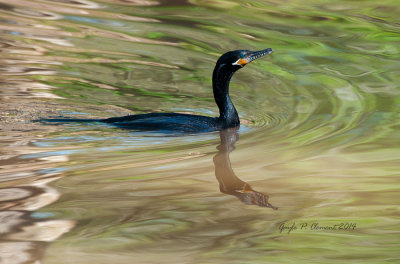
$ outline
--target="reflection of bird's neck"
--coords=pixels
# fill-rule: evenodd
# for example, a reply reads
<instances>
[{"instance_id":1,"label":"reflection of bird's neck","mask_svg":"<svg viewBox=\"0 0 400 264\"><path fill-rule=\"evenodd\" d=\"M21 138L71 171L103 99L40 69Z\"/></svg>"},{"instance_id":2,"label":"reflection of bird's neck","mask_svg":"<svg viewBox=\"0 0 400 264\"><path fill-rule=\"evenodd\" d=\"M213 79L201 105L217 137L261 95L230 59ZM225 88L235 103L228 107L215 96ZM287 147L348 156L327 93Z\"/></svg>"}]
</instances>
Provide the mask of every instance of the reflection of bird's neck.
<instances>
[{"instance_id":1,"label":"reflection of bird's neck","mask_svg":"<svg viewBox=\"0 0 400 264\"><path fill-rule=\"evenodd\" d=\"M268 195L253 190L251 186L247 183L238 178L235 174L232 169L230 160L229 155L235 148L235 144L239 138L238 132L237 134L238 127L227 129L220 131L221 144L217 147L218 153L214 156L215 174L220 186L220 191L227 194L233 195L240 199L243 202L247 204L254 204L259 206L273 208L271 209L277 210L278 208L268 203Z\"/></svg>"},{"instance_id":2,"label":"reflection of bird's neck","mask_svg":"<svg viewBox=\"0 0 400 264\"><path fill-rule=\"evenodd\" d=\"M229 86L230 80L234 73L237 69L230 67L226 64L217 64L214 69L213 76L213 89L215 101L219 109L220 115L218 119L223 129L231 127L236 127L240 125L240 122L238 114L230 98L229 93Z\"/></svg>"},{"instance_id":3,"label":"reflection of bird's neck","mask_svg":"<svg viewBox=\"0 0 400 264\"><path fill-rule=\"evenodd\" d=\"M217 146L218 152L214 157L215 173L216 177L219 182L221 192L234 195L236 194L236 190L240 190L246 183L241 180L236 176L231 167L231 161L230 163L229 153L235 149L235 144L239 138L237 131L237 127L224 130L220 131L220 135L221 145Z\"/></svg>"},{"instance_id":4,"label":"reflection of bird's neck","mask_svg":"<svg viewBox=\"0 0 400 264\"><path fill-rule=\"evenodd\" d=\"M235 145L236 143L239 139L238 128L231 128L220 131L220 138L221 144L216 148L219 150L219 154L223 154L226 155L228 160L229 160L229 153L235 150Z\"/></svg>"}]
</instances>

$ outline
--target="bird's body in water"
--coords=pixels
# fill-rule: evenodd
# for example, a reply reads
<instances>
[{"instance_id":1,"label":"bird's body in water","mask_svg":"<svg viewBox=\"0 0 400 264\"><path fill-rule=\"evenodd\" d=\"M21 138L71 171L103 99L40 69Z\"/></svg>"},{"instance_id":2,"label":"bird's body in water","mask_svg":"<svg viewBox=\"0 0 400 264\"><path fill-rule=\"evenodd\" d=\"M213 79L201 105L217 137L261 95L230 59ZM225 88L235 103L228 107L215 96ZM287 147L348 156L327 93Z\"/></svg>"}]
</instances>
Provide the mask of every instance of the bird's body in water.
<instances>
[{"instance_id":1,"label":"bird's body in water","mask_svg":"<svg viewBox=\"0 0 400 264\"><path fill-rule=\"evenodd\" d=\"M207 132L221 130L228 128L241 126L238 114L229 96L229 86L230 80L234 73L243 67L248 63L260 57L272 52L271 48L259 51L238 50L227 52L221 56L217 62L213 72L213 88L214 98L220 113L219 117L212 117L188 114L170 113L153 113L123 116L121 117L113 117L105 119L43 119L40 121L51 122L100 122L114 125L118 127L134 130L149 131L156 131L186 133L192 133Z\"/></svg>"}]
</instances>

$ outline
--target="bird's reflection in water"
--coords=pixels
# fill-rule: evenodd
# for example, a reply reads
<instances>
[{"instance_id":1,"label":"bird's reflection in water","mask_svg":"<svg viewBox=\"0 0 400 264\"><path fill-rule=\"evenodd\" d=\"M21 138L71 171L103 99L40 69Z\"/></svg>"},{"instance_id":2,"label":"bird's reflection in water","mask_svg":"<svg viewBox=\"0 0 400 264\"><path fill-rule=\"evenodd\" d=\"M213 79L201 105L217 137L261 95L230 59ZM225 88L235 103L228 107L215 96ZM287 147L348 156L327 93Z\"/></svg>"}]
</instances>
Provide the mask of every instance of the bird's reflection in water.
<instances>
[{"instance_id":1,"label":"bird's reflection in water","mask_svg":"<svg viewBox=\"0 0 400 264\"><path fill-rule=\"evenodd\" d=\"M231 128L224 130L220 131L220 136L221 144L217 147L218 153L214 157L215 173L216 177L219 182L221 192L226 194L233 195L240 199L243 203L251 205L257 205L261 207L267 207L276 210L279 208L272 205L268 202L269 196L262 193L256 191L247 183L238 178L232 170L229 155L235 148L235 143L239 140L239 136L237 132L238 128Z\"/></svg>"}]
</instances>

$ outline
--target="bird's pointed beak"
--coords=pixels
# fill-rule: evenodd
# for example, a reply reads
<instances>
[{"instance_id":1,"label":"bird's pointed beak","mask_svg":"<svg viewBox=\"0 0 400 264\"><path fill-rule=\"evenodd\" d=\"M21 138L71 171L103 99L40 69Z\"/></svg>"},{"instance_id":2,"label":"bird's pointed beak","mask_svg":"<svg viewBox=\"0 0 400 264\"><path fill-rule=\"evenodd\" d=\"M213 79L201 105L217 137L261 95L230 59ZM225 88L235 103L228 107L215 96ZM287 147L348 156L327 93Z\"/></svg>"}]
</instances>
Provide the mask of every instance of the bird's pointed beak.
<instances>
[{"instance_id":1,"label":"bird's pointed beak","mask_svg":"<svg viewBox=\"0 0 400 264\"><path fill-rule=\"evenodd\" d=\"M266 48L268 49L257 51L253 51L249 52L247 56L244 58L240 59L233 64L234 65L239 65L243 67L244 66L252 61L261 57L267 54L269 54L273 52L274 51L270 48Z\"/></svg>"},{"instance_id":2,"label":"bird's pointed beak","mask_svg":"<svg viewBox=\"0 0 400 264\"><path fill-rule=\"evenodd\" d=\"M272 53L274 51L270 48L267 48L267 49L259 51L250 52L247 58L245 59L247 59L247 63L248 63L265 55Z\"/></svg>"}]
</instances>

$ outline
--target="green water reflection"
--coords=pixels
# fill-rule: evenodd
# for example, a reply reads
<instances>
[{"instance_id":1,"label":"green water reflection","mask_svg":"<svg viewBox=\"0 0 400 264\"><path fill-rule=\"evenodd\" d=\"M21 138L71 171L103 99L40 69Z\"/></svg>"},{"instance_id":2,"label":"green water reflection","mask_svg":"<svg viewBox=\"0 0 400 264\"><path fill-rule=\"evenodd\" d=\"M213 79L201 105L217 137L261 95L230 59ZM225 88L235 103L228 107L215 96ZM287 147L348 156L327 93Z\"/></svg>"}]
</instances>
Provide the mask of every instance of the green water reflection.
<instances>
[{"instance_id":1,"label":"green water reflection","mask_svg":"<svg viewBox=\"0 0 400 264\"><path fill-rule=\"evenodd\" d=\"M229 157L234 173L259 192L269 196L269 202L280 210L246 205L233 196L221 193L214 172L213 159L221 142L218 133L184 137L165 137L143 133L131 133L100 125L67 124L34 144L50 157L55 149L72 149L66 162L61 164L63 177L52 184L62 196L56 202L40 209L37 214L49 215L49 219L76 220L75 228L50 244L43 256L42 263L399 263L399 196L400 60L400 6L396 0L370 1L196 1L124 1L120 0L88 1L19 1L1 3L0 22L3 40L1 83L11 84L1 90L9 97L17 87L29 87L11 98L21 98L29 94L52 93L64 99L42 99L70 106L70 112L60 113L73 118L88 114L100 117L157 111L190 113L217 116L218 112L212 96L211 81L212 70L219 55L231 49L261 50L270 46L275 51L268 59L256 61L234 75L231 85L231 96L245 126L239 130L240 138ZM322 226L354 222L355 230L296 230L288 234L279 230L281 223L318 223Z\"/></svg>"}]
</instances>

